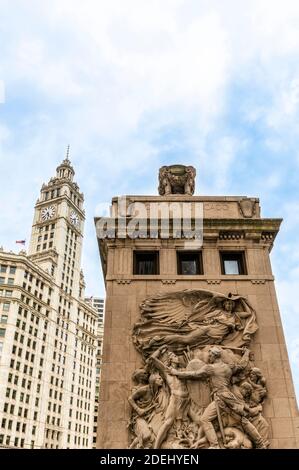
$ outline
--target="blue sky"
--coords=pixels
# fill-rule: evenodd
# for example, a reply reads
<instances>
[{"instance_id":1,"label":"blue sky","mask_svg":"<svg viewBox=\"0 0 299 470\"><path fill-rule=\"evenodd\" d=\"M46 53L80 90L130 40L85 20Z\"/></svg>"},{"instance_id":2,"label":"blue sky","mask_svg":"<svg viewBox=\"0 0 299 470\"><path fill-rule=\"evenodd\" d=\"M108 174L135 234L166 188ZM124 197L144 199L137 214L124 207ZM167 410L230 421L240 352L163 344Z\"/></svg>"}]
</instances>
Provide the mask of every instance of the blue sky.
<instances>
[{"instance_id":1,"label":"blue sky","mask_svg":"<svg viewBox=\"0 0 299 470\"><path fill-rule=\"evenodd\" d=\"M263 217L284 217L282 228L271 256L287 343L298 395L299 391L299 320L296 297L299 286L299 193L299 60L299 1L251 0L245 2L230 0L90 0L0 1L0 172L1 186L0 245L15 250L15 239L29 238L34 206L42 183L53 175L69 143L78 183L85 194L87 218L83 260L89 295L104 294L93 222L104 202L119 194L156 194L158 166L177 162L192 164L197 168L197 193L208 195L244 195L260 197Z\"/></svg>"}]
</instances>

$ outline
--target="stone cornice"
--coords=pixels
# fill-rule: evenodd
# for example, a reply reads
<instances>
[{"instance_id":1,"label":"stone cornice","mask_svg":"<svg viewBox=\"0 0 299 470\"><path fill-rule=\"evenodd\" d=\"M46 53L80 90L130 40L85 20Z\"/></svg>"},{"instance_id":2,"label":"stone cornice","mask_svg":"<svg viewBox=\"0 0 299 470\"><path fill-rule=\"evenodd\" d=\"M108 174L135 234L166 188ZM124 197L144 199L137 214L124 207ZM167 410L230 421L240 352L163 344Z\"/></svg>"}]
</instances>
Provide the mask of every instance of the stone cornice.
<instances>
[{"instance_id":1,"label":"stone cornice","mask_svg":"<svg viewBox=\"0 0 299 470\"><path fill-rule=\"evenodd\" d=\"M0 252L0 260L10 261L16 263L21 264L29 268L33 271L37 273L41 276L45 278L46 282L47 282L52 285L53 283L53 279L51 275L40 267L41 266L36 265L34 262L28 255L12 253L4 252Z\"/></svg>"},{"instance_id":2,"label":"stone cornice","mask_svg":"<svg viewBox=\"0 0 299 470\"><path fill-rule=\"evenodd\" d=\"M157 275L134 275L130 276L124 275L109 275L105 276L107 281L114 281L118 284L130 284L135 281L160 281L164 284L170 284L181 281L205 281L209 284L220 284L221 282L232 281L243 281L250 282L254 284L263 284L270 281L271 283L275 279L273 275L256 275L252 274L246 275L218 275L214 274L208 275L173 275L171 274L167 275L163 274Z\"/></svg>"},{"instance_id":3,"label":"stone cornice","mask_svg":"<svg viewBox=\"0 0 299 470\"><path fill-rule=\"evenodd\" d=\"M209 219L205 218L203 221L203 238L207 240L219 240L223 241L228 240L234 240L251 239L257 242L261 241L272 245L281 225L282 219ZM161 242L160 233L160 224L157 224L157 229L158 237L152 238L146 236L133 239L127 236L126 238L117 238L117 219L116 222L116 238L105 238L100 241L106 245L110 244L110 249L114 243L118 243L122 244L125 240L130 240L134 244L139 241L154 242L158 243ZM173 229L172 231L173 220L169 220L169 239L177 241L182 240L186 241L187 237L181 236L183 237L173 238ZM144 221L144 228L149 227L149 218ZM192 220L191 226L191 230L194 230L194 220ZM131 219L127 217L126 222L128 223ZM147 232L149 233L149 228L147 228Z\"/></svg>"}]
</instances>

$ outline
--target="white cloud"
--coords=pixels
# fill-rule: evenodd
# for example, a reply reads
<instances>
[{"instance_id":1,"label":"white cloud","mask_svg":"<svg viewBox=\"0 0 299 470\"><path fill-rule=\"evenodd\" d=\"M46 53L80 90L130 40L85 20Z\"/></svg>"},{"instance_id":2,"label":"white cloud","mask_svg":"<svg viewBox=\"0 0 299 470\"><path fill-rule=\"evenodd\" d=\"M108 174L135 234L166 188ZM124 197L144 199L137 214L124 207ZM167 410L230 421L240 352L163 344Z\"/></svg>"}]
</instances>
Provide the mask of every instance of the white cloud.
<instances>
[{"instance_id":1,"label":"white cloud","mask_svg":"<svg viewBox=\"0 0 299 470\"><path fill-rule=\"evenodd\" d=\"M18 233L31 225L32 210L40 185L53 174L67 144L71 142L71 150L78 181L86 196L87 219L84 259L87 283L94 290L98 289L99 263L92 218L97 204L115 194L156 191L158 168L161 162L178 161L194 164L198 169L198 185L200 193L215 194L232 192L240 180L241 188L260 188L264 197L270 198L282 186L286 161L274 168L274 158L269 163L267 173L247 176L261 154L246 156L248 160L240 163L240 157L251 144L252 148L262 142L273 155L296 147L299 135L298 123L299 75L299 0L253 0L249 2L209 0L84 0L19 0L17 9L7 0L2 0L0 103L6 87L6 102L0 106L7 118L0 126L0 172L2 193L8 202L1 211L1 233L7 243ZM285 217L284 229L289 235L297 230L299 209L296 194L292 194L285 207L281 204L281 212ZM278 285L285 311L291 311L287 300L297 289L298 272L292 271L293 282ZM288 243L285 263L294 269L296 242ZM243 179L235 172L242 165ZM260 130L257 136L251 131L254 126ZM285 318L291 325L293 316L289 314ZM297 152L289 160L299 161ZM7 173L13 177L8 182Z\"/></svg>"}]
</instances>

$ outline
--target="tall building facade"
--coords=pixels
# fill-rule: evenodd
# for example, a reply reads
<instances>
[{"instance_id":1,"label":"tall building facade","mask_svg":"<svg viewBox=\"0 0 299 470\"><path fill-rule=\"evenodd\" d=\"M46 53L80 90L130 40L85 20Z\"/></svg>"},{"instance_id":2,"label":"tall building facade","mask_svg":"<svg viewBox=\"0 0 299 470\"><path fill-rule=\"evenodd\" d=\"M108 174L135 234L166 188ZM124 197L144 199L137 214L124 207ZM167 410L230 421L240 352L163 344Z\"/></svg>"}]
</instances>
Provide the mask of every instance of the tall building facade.
<instances>
[{"instance_id":1,"label":"tall building facade","mask_svg":"<svg viewBox=\"0 0 299 470\"><path fill-rule=\"evenodd\" d=\"M84 299L85 282L81 267L81 257L85 215L83 208L83 196L74 180L74 170L68 157L57 168L56 176L43 186L35 208L28 256L24 250L19 254L0 252L0 390L0 445L9 447L56 448L91 448L93 437L93 415L95 395L97 336L97 313Z\"/></svg>"},{"instance_id":2,"label":"tall building facade","mask_svg":"<svg viewBox=\"0 0 299 470\"><path fill-rule=\"evenodd\" d=\"M97 448L249 448L298 448L298 412L271 267L270 254L282 219L262 218L258 198L218 196L193 196L195 170L191 167L176 166L160 168L159 196L127 196L125 200L112 199L112 217L105 221L111 229L106 238L101 219L95 219L106 289L103 356L98 425ZM199 219L204 229L196 241L192 234ZM186 216L190 234L181 229ZM164 213L169 209L169 219Z\"/></svg>"},{"instance_id":3,"label":"tall building facade","mask_svg":"<svg viewBox=\"0 0 299 470\"><path fill-rule=\"evenodd\" d=\"M93 441L93 448L96 449L97 429L98 408L99 398L100 383L101 375L102 353L103 340L104 326L104 299L97 297L86 297L85 301L93 307L96 311L98 315L97 326L97 343L96 366L96 380L95 399L94 418Z\"/></svg>"}]
</instances>

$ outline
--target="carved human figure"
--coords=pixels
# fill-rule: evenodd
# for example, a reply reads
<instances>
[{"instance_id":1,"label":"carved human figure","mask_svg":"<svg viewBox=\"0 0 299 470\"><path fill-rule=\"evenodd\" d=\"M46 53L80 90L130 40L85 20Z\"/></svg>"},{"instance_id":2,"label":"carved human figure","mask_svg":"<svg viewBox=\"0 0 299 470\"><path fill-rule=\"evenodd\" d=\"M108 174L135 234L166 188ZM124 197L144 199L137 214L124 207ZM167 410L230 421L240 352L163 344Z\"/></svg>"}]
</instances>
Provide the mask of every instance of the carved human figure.
<instances>
[{"instance_id":1,"label":"carved human figure","mask_svg":"<svg viewBox=\"0 0 299 470\"><path fill-rule=\"evenodd\" d=\"M175 369L171 369L171 374L182 379L194 379L196 380L209 379L211 386L211 391L213 400L204 411L201 417L201 421L204 432L211 448L219 448L217 436L212 422L219 416L219 410L226 412L234 417L242 426L244 430L255 444L256 448L266 448L266 444L257 430L247 417L250 413L250 407L242 400L237 397L230 389L231 379L233 375L246 367L249 359L249 350L245 348L242 358L237 365L229 365L223 362L221 356L221 350L215 346L210 348L209 353L209 364L204 365L199 371L179 371Z\"/></svg>"},{"instance_id":2,"label":"carved human figure","mask_svg":"<svg viewBox=\"0 0 299 470\"><path fill-rule=\"evenodd\" d=\"M164 166L160 168L159 173L159 194L162 195L167 195L171 194L172 190L170 182L168 175L168 167L166 166Z\"/></svg>"},{"instance_id":3,"label":"carved human figure","mask_svg":"<svg viewBox=\"0 0 299 470\"><path fill-rule=\"evenodd\" d=\"M205 339L211 340L216 344L221 343L225 336L239 328L234 310L235 302L230 299L225 299L222 304L222 309L218 310L215 314L204 320L200 323L194 324L189 324L193 329L190 333L184 334L172 334L164 336L163 338L157 337L152 338L149 343L149 346L162 342L168 345L179 343L187 346L191 346L202 340L204 343ZM237 313L240 318L248 318L252 313L245 311ZM245 342L250 340L250 337L247 333L247 336L242 336Z\"/></svg>"},{"instance_id":4,"label":"carved human figure","mask_svg":"<svg viewBox=\"0 0 299 470\"><path fill-rule=\"evenodd\" d=\"M152 432L148 424L148 418L156 407L156 403L155 399L159 390L163 384L163 380L159 373L154 373L149 376L148 383L147 385L142 385L135 389L128 400L134 412L131 423L131 427L136 437L131 443L130 448L149 448L151 443L152 436ZM142 370L138 370L141 379L146 376L142 374ZM134 377L136 380L136 371Z\"/></svg>"},{"instance_id":5,"label":"carved human figure","mask_svg":"<svg viewBox=\"0 0 299 470\"><path fill-rule=\"evenodd\" d=\"M253 390L252 394L251 395L251 399L255 401L255 403L262 403L267 394L266 384L266 380L262 373L260 369L256 367L253 367L250 371L248 381L251 386L252 386Z\"/></svg>"},{"instance_id":6,"label":"carved human figure","mask_svg":"<svg viewBox=\"0 0 299 470\"><path fill-rule=\"evenodd\" d=\"M140 305L141 313L141 321L136 322L133 328L133 341L137 349L145 358L149 356L159 347L164 345L171 346L171 350L177 354L182 354L188 345L191 349L201 346L212 344L221 344L234 347L241 347L249 344L252 336L258 329L255 311L246 298L229 293L228 296L215 292L198 289L188 289L180 291L159 294L147 299Z\"/></svg>"},{"instance_id":7,"label":"carved human figure","mask_svg":"<svg viewBox=\"0 0 299 470\"><path fill-rule=\"evenodd\" d=\"M226 443L225 447L229 449L248 449L252 448L252 444L251 442L244 432L239 429L235 427L226 427L224 430L224 434L226 439Z\"/></svg>"},{"instance_id":8,"label":"carved human figure","mask_svg":"<svg viewBox=\"0 0 299 470\"><path fill-rule=\"evenodd\" d=\"M256 428L260 434L264 441L266 445L270 445L268 440L269 436L269 425L265 419L262 415L262 411L263 409L261 404L257 404L255 397L253 397L254 391L253 387L247 382L243 382L239 387L240 392L244 400L250 408L250 418L249 418L252 423Z\"/></svg>"},{"instance_id":9,"label":"carved human figure","mask_svg":"<svg viewBox=\"0 0 299 470\"><path fill-rule=\"evenodd\" d=\"M184 189L186 195L193 195L195 187L195 180L196 172L195 168L191 166L187 166L186 169L186 174L187 176Z\"/></svg>"},{"instance_id":10,"label":"carved human figure","mask_svg":"<svg viewBox=\"0 0 299 470\"><path fill-rule=\"evenodd\" d=\"M149 359L161 373L168 386L170 393L170 397L167 409L166 409L164 422L161 427L157 435L154 446L155 449L159 449L166 438L170 429L172 426L175 420L180 421L186 420L188 415L191 401L189 395L187 387L184 381L181 380L174 375L169 374L169 366L174 370L177 370L179 363L179 357L170 351L168 354L168 365L166 366L159 358L161 352L165 352L166 348L162 347L154 352Z\"/></svg>"}]
</instances>

